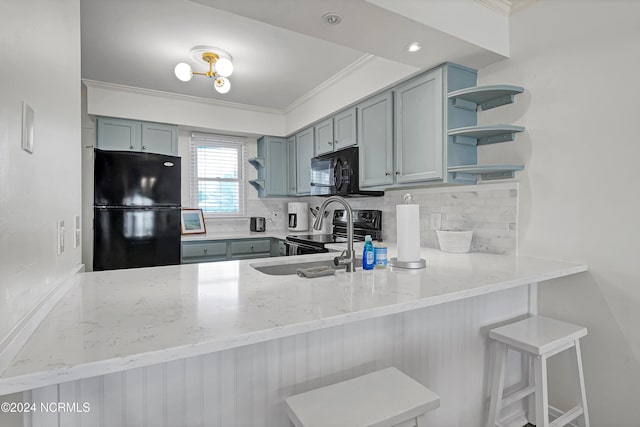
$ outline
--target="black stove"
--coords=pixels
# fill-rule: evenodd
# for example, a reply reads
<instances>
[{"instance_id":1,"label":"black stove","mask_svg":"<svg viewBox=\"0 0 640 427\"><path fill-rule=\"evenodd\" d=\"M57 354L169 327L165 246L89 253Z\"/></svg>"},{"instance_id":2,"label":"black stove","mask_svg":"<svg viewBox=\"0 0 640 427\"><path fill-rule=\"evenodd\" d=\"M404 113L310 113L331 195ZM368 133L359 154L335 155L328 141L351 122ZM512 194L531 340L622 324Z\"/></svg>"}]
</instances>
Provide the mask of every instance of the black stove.
<instances>
[{"instance_id":1,"label":"black stove","mask_svg":"<svg viewBox=\"0 0 640 427\"><path fill-rule=\"evenodd\" d=\"M345 210L335 210L332 223L333 227L333 234L305 234L291 235L287 236L285 243L288 255L295 255L328 252L324 245L335 243L347 243L347 214ZM382 241L382 212L378 210L353 210L354 241L364 241L365 235L371 235L373 240Z\"/></svg>"}]
</instances>

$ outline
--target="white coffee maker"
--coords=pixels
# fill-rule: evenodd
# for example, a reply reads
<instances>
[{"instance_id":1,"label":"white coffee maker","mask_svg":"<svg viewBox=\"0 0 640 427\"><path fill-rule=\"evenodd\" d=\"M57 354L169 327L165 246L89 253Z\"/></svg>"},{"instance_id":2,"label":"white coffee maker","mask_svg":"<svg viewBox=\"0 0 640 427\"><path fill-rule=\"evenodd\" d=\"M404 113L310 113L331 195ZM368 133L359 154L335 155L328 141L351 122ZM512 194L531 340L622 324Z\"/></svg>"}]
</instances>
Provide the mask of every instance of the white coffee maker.
<instances>
[{"instance_id":1,"label":"white coffee maker","mask_svg":"<svg viewBox=\"0 0 640 427\"><path fill-rule=\"evenodd\" d=\"M309 228L309 212L308 203L300 202L288 202L288 226L290 231L307 231Z\"/></svg>"}]
</instances>

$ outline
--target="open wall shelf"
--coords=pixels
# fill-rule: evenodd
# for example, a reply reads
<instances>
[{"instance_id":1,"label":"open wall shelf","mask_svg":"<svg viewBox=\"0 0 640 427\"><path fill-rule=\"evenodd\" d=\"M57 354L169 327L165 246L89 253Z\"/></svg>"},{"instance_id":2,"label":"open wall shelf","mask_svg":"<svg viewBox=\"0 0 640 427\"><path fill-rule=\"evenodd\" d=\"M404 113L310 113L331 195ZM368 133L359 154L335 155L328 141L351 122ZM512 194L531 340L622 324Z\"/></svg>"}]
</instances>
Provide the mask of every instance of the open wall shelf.
<instances>
[{"instance_id":1,"label":"open wall shelf","mask_svg":"<svg viewBox=\"0 0 640 427\"><path fill-rule=\"evenodd\" d=\"M254 179L248 181L256 190L260 192L262 190L264 190L265 186L265 181L263 180Z\"/></svg>"},{"instance_id":2,"label":"open wall shelf","mask_svg":"<svg viewBox=\"0 0 640 427\"><path fill-rule=\"evenodd\" d=\"M480 175L483 180L503 179L514 178L515 171L524 170L524 165L506 164L489 164L485 165L475 165L453 166L448 168L448 172L454 174L454 180L457 174L469 174Z\"/></svg>"},{"instance_id":3,"label":"open wall shelf","mask_svg":"<svg viewBox=\"0 0 640 427\"><path fill-rule=\"evenodd\" d=\"M265 162L264 158L260 157L255 157L248 159L248 162L253 165L256 169L263 168L265 164Z\"/></svg>"},{"instance_id":4,"label":"open wall shelf","mask_svg":"<svg viewBox=\"0 0 640 427\"><path fill-rule=\"evenodd\" d=\"M458 144L471 145L482 145L515 140L515 134L524 131L524 127L509 125L490 125L488 126L473 126L454 129L448 131L448 135L453 137L453 142Z\"/></svg>"},{"instance_id":5,"label":"open wall shelf","mask_svg":"<svg viewBox=\"0 0 640 427\"><path fill-rule=\"evenodd\" d=\"M448 98L452 100L452 106L475 112L479 106L482 110L487 110L514 102L514 99L517 94L524 92L524 88L518 86L508 85L493 85L489 86L482 86L467 88L448 93Z\"/></svg>"}]
</instances>

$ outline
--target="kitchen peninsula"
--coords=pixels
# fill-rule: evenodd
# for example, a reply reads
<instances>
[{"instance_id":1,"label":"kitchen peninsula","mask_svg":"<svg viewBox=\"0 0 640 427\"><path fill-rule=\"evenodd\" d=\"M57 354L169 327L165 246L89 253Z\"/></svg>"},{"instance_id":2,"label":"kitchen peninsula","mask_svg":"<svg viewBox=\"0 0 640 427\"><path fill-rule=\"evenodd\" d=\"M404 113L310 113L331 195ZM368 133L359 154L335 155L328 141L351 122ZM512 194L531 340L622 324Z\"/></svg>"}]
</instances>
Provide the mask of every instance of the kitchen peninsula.
<instances>
[{"instance_id":1,"label":"kitchen peninsula","mask_svg":"<svg viewBox=\"0 0 640 427\"><path fill-rule=\"evenodd\" d=\"M191 426L185 418L226 420L239 425L288 425L281 402L289 395L392 365L396 366L441 395L443 407L429 415L432 425L466 425L482 416L486 351L486 329L498 323L536 312L536 283L586 271L586 265L525 257L484 254L448 254L432 249L421 249L428 268L414 271L388 269L350 273L339 271L333 276L305 280L294 275L272 276L257 271L252 266L331 258L332 254L185 265L78 274L72 290L55 306L0 379L0 395L29 389L34 400L49 398L54 388L60 401L88 401L95 410L85 416L101 418L96 425L112 416L133 425L138 416L166 423L170 418ZM174 393L188 398L173 399Z\"/></svg>"}]
</instances>

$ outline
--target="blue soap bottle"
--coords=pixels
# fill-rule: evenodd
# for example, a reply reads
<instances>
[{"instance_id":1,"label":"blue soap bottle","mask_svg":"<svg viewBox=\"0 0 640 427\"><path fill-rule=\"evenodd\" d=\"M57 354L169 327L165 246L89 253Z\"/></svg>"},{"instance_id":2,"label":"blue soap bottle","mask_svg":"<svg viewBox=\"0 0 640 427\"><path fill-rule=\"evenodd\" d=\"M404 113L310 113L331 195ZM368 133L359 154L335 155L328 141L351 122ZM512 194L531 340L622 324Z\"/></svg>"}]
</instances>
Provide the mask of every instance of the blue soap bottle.
<instances>
[{"instance_id":1,"label":"blue soap bottle","mask_svg":"<svg viewBox=\"0 0 640 427\"><path fill-rule=\"evenodd\" d=\"M370 234L365 236L365 241L362 260L362 266L364 270L370 270L374 269L375 265L375 253Z\"/></svg>"}]
</instances>

